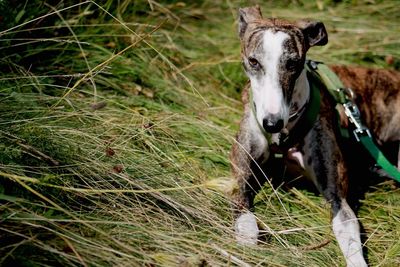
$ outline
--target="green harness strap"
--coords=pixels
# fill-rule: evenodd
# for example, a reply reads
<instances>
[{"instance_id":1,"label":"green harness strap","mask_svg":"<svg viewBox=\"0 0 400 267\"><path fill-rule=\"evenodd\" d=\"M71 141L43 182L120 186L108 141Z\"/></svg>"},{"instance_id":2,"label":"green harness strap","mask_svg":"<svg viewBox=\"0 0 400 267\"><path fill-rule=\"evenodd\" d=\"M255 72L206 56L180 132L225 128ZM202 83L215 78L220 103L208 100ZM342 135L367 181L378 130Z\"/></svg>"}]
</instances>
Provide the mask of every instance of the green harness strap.
<instances>
[{"instance_id":1,"label":"green harness strap","mask_svg":"<svg viewBox=\"0 0 400 267\"><path fill-rule=\"evenodd\" d=\"M322 63L313 61L306 61L306 67L307 71L311 73L317 80L319 80L322 85L325 86L328 91L337 103L344 104L348 101L346 96L341 88L345 88L343 84L337 75L326 65Z\"/></svg>"},{"instance_id":2,"label":"green harness strap","mask_svg":"<svg viewBox=\"0 0 400 267\"><path fill-rule=\"evenodd\" d=\"M360 142L373 158L378 166L382 168L385 172L398 182L400 182L400 172L396 167L392 165L376 145L370 133L369 129L362 124L358 108L353 101L353 99L346 94L346 90L352 93L352 90L346 89L338 77L327 65L311 61L308 61L306 65L309 71L313 73L313 76L320 80L320 81L326 88L330 94L338 104L342 104L350 122L354 125L355 129L353 133L357 141ZM341 130L342 134L344 132L342 128Z\"/></svg>"}]
</instances>

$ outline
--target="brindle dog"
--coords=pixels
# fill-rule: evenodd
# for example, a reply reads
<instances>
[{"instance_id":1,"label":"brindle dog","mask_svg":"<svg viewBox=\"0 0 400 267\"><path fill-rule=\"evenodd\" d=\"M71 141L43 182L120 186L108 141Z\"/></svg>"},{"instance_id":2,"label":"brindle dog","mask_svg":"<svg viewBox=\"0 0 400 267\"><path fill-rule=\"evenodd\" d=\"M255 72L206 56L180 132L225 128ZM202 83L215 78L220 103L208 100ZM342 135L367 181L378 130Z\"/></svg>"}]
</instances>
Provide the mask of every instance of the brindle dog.
<instances>
[{"instance_id":1,"label":"brindle dog","mask_svg":"<svg viewBox=\"0 0 400 267\"><path fill-rule=\"evenodd\" d=\"M232 170L238 184L238 190L233 197L237 213L235 227L238 242L245 244L256 244L259 232L255 216L250 212L255 195L268 175L274 173L274 166L268 164L272 154L271 147L279 145L280 136L290 134L309 100L310 92L309 84L304 66L308 49L314 46L325 45L329 40L323 23L308 21L291 22L279 19L263 19L259 6L244 8L239 10L239 35L241 42L241 52L244 69L250 80L243 92L244 114L240 123L240 129L231 152ZM335 125L337 121L335 110L328 92L321 90L320 110L314 125L305 136L300 136L296 145L283 151L286 163L295 161L298 167L296 173L310 178L322 194L331 205L333 217L332 222L333 231L346 260L347 266L368 266L363 256L359 224L355 214L347 201L349 194L349 178L350 168L345 162L346 155ZM338 66L332 66L334 70L346 86L352 88L357 96L356 101L366 124L380 145L391 142L397 142L396 153L400 136L400 73L394 71ZM269 142L263 132L270 133Z\"/></svg>"}]
</instances>

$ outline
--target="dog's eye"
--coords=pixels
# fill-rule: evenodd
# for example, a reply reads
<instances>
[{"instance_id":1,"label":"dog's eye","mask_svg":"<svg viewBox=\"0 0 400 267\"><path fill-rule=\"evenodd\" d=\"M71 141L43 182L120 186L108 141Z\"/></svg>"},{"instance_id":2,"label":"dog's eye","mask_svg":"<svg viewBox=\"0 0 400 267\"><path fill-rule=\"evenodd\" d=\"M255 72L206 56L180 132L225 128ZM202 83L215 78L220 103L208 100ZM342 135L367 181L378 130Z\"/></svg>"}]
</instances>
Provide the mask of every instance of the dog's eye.
<instances>
[{"instance_id":1,"label":"dog's eye","mask_svg":"<svg viewBox=\"0 0 400 267\"><path fill-rule=\"evenodd\" d=\"M249 65L253 68L259 68L260 66L259 62L254 58L253 57L249 57L248 59Z\"/></svg>"}]
</instances>

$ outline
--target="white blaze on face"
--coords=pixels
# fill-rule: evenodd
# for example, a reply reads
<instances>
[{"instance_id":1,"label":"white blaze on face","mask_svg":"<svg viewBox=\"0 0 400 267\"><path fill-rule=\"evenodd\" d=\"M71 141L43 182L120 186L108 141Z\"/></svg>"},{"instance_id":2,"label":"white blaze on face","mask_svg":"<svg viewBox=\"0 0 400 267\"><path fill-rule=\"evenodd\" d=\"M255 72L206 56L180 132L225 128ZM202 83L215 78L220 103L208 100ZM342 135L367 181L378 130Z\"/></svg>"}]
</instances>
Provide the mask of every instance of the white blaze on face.
<instances>
[{"instance_id":1,"label":"white blaze on face","mask_svg":"<svg viewBox=\"0 0 400 267\"><path fill-rule=\"evenodd\" d=\"M262 124L264 118L266 118L270 115L279 115L286 123L288 118L288 108L285 102L282 87L279 81L279 62L283 52L283 43L290 36L283 32L272 32L270 29L264 32L262 43L262 47L263 53L260 59L264 72L260 75L250 75L251 86L253 91L253 100L256 106L257 112L257 120Z\"/></svg>"}]
</instances>

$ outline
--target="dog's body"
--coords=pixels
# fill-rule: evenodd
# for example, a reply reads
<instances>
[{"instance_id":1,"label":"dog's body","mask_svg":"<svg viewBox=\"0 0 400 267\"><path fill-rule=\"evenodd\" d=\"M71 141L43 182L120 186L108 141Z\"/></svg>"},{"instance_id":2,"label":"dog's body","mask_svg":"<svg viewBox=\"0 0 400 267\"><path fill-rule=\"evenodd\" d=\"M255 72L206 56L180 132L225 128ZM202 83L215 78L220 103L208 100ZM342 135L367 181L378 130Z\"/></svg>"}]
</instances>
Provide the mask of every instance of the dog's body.
<instances>
[{"instance_id":1,"label":"dog's body","mask_svg":"<svg viewBox=\"0 0 400 267\"><path fill-rule=\"evenodd\" d=\"M323 23L302 21L294 23L276 19L262 19L261 13L258 7L239 9L239 35L241 40L243 64L250 81L243 91L244 116L241 121L237 141L232 147L231 160L233 173L238 183L238 190L234 195L234 201L237 213L235 225L238 241L245 244L253 244L257 243L258 229L254 215L248 211L253 207L253 198L262 185L265 175L273 175L274 171L269 162L272 154L271 145L278 146L280 134L289 134L298 121L297 117L308 103L310 95L310 88L304 67L307 49L315 45L323 45L327 43L327 35ZM320 109L317 119L311 129L305 136L301 136L293 147L285 148L283 152L286 162L291 166L294 161L298 166L293 172L309 177L331 205L333 215L332 226L348 266L366 266L362 251L358 221L353 211L348 204L349 167L345 162L343 146L335 128L336 115L328 92L322 90ZM355 100L360 108L365 124L371 129L379 144L390 142L400 142L400 73L394 71L332 66L334 70L346 86L352 88L357 96ZM270 141L266 139L265 132L270 133Z\"/></svg>"}]
</instances>

